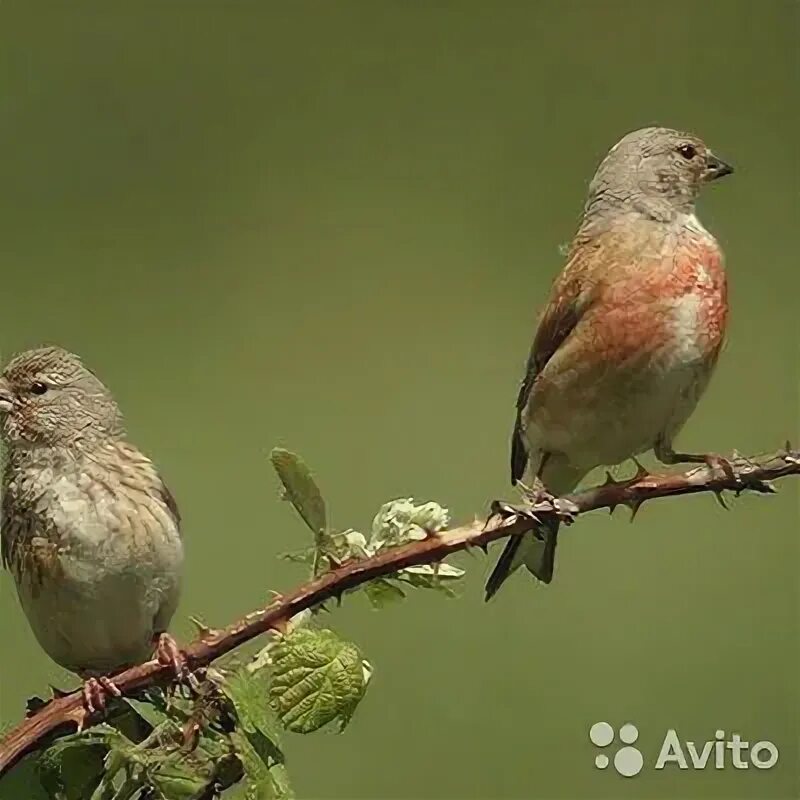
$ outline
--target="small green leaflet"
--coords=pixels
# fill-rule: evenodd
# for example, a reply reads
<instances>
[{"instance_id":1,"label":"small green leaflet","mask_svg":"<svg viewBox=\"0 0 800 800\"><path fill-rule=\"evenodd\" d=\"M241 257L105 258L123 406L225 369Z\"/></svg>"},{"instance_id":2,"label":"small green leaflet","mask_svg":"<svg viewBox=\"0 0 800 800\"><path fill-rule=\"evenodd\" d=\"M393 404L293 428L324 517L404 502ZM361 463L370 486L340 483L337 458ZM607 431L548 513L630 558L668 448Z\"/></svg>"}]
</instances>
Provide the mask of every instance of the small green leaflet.
<instances>
[{"instance_id":1,"label":"small green leaflet","mask_svg":"<svg viewBox=\"0 0 800 800\"><path fill-rule=\"evenodd\" d=\"M36 765L36 769L40 781L48 796L54 800L82 800L90 796L101 780L105 769L104 758L107 751L106 738L103 734L87 732L82 735L75 734L59 739L43 752Z\"/></svg>"},{"instance_id":2,"label":"small green leaflet","mask_svg":"<svg viewBox=\"0 0 800 800\"><path fill-rule=\"evenodd\" d=\"M271 461L285 489L285 496L292 504L317 538L325 531L327 526L325 502L306 464L296 453L280 448L274 448L271 452Z\"/></svg>"},{"instance_id":3,"label":"small green leaflet","mask_svg":"<svg viewBox=\"0 0 800 800\"><path fill-rule=\"evenodd\" d=\"M275 797L285 799L293 796L283 762L283 754L279 746L278 723L268 701L268 693L264 672L251 673L244 669L240 669L227 677L221 688L233 703L239 722L239 728L230 736L243 768L246 788L245 793L246 800L270 800Z\"/></svg>"}]
</instances>

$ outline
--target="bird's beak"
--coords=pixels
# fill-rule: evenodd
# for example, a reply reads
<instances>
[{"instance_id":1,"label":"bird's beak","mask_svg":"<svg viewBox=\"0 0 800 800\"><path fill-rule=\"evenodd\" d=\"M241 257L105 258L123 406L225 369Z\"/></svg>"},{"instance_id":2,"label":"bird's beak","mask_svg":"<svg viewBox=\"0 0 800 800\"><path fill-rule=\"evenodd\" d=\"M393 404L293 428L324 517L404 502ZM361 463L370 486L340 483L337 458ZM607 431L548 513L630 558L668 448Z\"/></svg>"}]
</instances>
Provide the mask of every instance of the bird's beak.
<instances>
[{"instance_id":1,"label":"bird's beak","mask_svg":"<svg viewBox=\"0 0 800 800\"><path fill-rule=\"evenodd\" d=\"M5 378L0 377L0 413L6 413L13 407L13 394L11 388Z\"/></svg>"},{"instance_id":2,"label":"bird's beak","mask_svg":"<svg viewBox=\"0 0 800 800\"><path fill-rule=\"evenodd\" d=\"M734 172L733 166L717 157L713 153L709 153L706 159L706 165L704 175L705 181L712 181L724 176L728 175Z\"/></svg>"}]
</instances>

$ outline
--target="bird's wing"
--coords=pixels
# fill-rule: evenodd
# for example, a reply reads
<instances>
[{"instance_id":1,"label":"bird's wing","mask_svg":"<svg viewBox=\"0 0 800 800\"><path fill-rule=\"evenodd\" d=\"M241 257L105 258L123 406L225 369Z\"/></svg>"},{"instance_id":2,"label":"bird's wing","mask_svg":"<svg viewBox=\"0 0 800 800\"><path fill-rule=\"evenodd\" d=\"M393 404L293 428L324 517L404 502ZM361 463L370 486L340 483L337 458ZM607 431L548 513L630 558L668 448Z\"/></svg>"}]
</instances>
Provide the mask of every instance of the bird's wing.
<instances>
[{"instance_id":1,"label":"bird's wing","mask_svg":"<svg viewBox=\"0 0 800 800\"><path fill-rule=\"evenodd\" d=\"M181 515L174 496L166 484L159 477L160 487L160 493L165 505L174 519L177 529L182 535L181 519Z\"/></svg>"},{"instance_id":2,"label":"bird's wing","mask_svg":"<svg viewBox=\"0 0 800 800\"><path fill-rule=\"evenodd\" d=\"M540 319L518 394L516 419L512 435L510 460L512 484L522 479L528 460L528 454L525 440L523 419L536 378L548 362L569 336L596 296L598 284L587 279L588 268L593 260L596 248L590 245L578 248L574 251L567 264L553 285L548 303Z\"/></svg>"},{"instance_id":3,"label":"bird's wing","mask_svg":"<svg viewBox=\"0 0 800 800\"><path fill-rule=\"evenodd\" d=\"M12 555L19 528L18 522L15 517L11 494L6 487L3 492L2 503L2 524L0 528L0 562L4 568L11 570Z\"/></svg>"},{"instance_id":4,"label":"bird's wing","mask_svg":"<svg viewBox=\"0 0 800 800\"><path fill-rule=\"evenodd\" d=\"M48 532L35 511L20 503L16 494L5 482L2 500L2 519L0 523L0 564L17 578L26 551L38 562L37 553L42 553L42 550L33 550L28 546L35 537L41 541L47 540ZM52 554L52 548L47 551Z\"/></svg>"},{"instance_id":5,"label":"bird's wing","mask_svg":"<svg viewBox=\"0 0 800 800\"><path fill-rule=\"evenodd\" d=\"M161 477L154 463L133 445L124 440L116 443L116 458L90 459L95 465L95 472L93 476L99 485L104 485L104 473L114 472L114 482L125 495L136 497L140 502L144 498L157 498L171 520L179 534L181 533L181 516L174 496Z\"/></svg>"}]
</instances>

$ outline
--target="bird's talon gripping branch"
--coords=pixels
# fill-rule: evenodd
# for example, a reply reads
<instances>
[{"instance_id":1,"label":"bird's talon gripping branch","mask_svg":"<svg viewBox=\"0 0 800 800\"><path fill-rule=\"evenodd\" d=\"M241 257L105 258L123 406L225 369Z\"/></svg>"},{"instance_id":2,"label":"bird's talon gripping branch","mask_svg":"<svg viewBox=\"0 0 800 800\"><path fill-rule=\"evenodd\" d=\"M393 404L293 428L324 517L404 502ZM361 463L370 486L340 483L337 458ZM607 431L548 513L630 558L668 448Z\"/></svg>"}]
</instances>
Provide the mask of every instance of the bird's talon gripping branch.
<instances>
[{"instance_id":1,"label":"bird's talon gripping branch","mask_svg":"<svg viewBox=\"0 0 800 800\"><path fill-rule=\"evenodd\" d=\"M698 454L677 452L673 450L671 445L659 440L654 447L654 453L660 462L667 465L690 464L704 464L714 470L721 470L730 481L741 483L741 478L734 466L732 461L725 457L715 453L705 453ZM733 461L737 460L736 454Z\"/></svg>"},{"instance_id":2,"label":"bird's talon gripping branch","mask_svg":"<svg viewBox=\"0 0 800 800\"><path fill-rule=\"evenodd\" d=\"M502 522L508 522L519 516L530 514L529 508L515 505L499 500L493 500L490 506L490 514L484 526L484 531L492 521L494 517L499 517Z\"/></svg>"},{"instance_id":3,"label":"bird's talon gripping branch","mask_svg":"<svg viewBox=\"0 0 800 800\"><path fill-rule=\"evenodd\" d=\"M187 678L188 671L186 659L185 655L178 645L174 638L165 631L157 635L155 643L155 654L157 659L162 665L169 666L173 669L177 678L180 680Z\"/></svg>"},{"instance_id":4,"label":"bird's talon gripping branch","mask_svg":"<svg viewBox=\"0 0 800 800\"><path fill-rule=\"evenodd\" d=\"M538 478L536 482L531 488L521 481L517 481L516 485L523 497L526 504L533 506L543 503L550 503L555 509L557 498L547 490Z\"/></svg>"},{"instance_id":5,"label":"bird's talon gripping branch","mask_svg":"<svg viewBox=\"0 0 800 800\"><path fill-rule=\"evenodd\" d=\"M560 521L570 526L575 520L580 512L578 506L570 500L565 498L553 498L552 502L555 511L558 516Z\"/></svg>"},{"instance_id":6,"label":"bird's talon gripping branch","mask_svg":"<svg viewBox=\"0 0 800 800\"><path fill-rule=\"evenodd\" d=\"M741 478L730 460L718 454L706 454L701 457L706 465L715 470L720 469L725 475L729 479L733 481L740 482Z\"/></svg>"},{"instance_id":7,"label":"bird's talon gripping branch","mask_svg":"<svg viewBox=\"0 0 800 800\"><path fill-rule=\"evenodd\" d=\"M91 677L86 680L82 688L84 710L90 716L103 713L106 709L109 697L121 697L122 693L119 689L109 678L103 676L101 677Z\"/></svg>"}]
</instances>

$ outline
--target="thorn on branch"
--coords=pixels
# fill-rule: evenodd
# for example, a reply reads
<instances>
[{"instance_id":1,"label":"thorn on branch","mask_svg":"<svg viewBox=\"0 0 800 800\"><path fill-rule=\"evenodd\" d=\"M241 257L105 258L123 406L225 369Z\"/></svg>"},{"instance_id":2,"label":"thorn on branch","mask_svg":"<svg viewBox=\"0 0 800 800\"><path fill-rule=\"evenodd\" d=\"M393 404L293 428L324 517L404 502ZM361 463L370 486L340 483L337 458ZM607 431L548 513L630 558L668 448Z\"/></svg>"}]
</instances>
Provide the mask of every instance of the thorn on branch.
<instances>
[{"instance_id":1,"label":"thorn on branch","mask_svg":"<svg viewBox=\"0 0 800 800\"><path fill-rule=\"evenodd\" d=\"M637 458L633 457L631 458L636 466L636 472L631 482L640 480L650 475L649 471L645 468Z\"/></svg>"},{"instance_id":2,"label":"thorn on branch","mask_svg":"<svg viewBox=\"0 0 800 800\"><path fill-rule=\"evenodd\" d=\"M279 637L286 635L289 628L289 623L285 620L275 620L267 631L274 634Z\"/></svg>"},{"instance_id":3,"label":"thorn on branch","mask_svg":"<svg viewBox=\"0 0 800 800\"><path fill-rule=\"evenodd\" d=\"M713 494L716 500L721 507L726 510L730 510L724 498L723 491L724 490L718 489L713 490Z\"/></svg>"},{"instance_id":4,"label":"thorn on branch","mask_svg":"<svg viewBox=\"0 0 800 800\"><path fill-rule=\"evenodd\" d=\"M630 508L631 512L630 522L632 523L636 517L640 508L645 501L642 499L632 499L625 504Z\"/></svg>"},{"instance_id":5,"label":"thorn on branch","mask_svg":"<svg viewBox=\"0 0 800 800\"><path fill-rule=\"evenodd\" d=\"M198 637L201 641L206 641L212 638L219 633L219 630L213 628L204 623L202 620L194 616L190 616L189 619L197 631Z\"/></svg>"}]
</instances>

